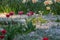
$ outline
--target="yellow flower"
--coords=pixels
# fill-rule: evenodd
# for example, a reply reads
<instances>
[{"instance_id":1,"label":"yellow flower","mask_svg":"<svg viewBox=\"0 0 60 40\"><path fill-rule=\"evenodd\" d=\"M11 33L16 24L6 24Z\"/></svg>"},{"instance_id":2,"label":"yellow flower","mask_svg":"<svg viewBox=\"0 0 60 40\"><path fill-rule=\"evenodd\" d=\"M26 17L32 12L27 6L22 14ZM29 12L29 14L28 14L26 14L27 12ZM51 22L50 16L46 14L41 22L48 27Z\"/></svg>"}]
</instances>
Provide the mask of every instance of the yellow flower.
<instances>
[{"instance_id":1,"label":"yellow flower","mask_svg":"<svg viewBox=\"0 0 60 40\"><path fill-rule=\"evenodd\" d=\"M50 10L50 7L46 7L46 10Z\"/></svg>"}]
</instances>

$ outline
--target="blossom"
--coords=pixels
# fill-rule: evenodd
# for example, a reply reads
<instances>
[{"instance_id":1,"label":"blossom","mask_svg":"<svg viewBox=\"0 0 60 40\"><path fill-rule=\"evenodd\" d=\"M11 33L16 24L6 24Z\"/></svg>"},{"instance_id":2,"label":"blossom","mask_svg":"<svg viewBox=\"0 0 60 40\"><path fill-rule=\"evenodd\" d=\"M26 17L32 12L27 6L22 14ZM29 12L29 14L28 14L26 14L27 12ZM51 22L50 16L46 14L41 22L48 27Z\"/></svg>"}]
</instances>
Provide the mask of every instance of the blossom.
<instances>
[{"instance_id":1,"label":"blossom","mask_svg":"<svg viewBox=\"0 0 60 40\"><path fill-rule=\"evenodd\" d=\"M45 5L49 5L54 3L53 2L49 0L48 0L44 2Z\"/></svg>"},{"instance_id":2,"label":"blossom","mask_svg":"<svg viewBox=\"0 0 60 40\"><path fill-rule=\"evenodd\" d=\"M8 13L12 16L14 13L15 12L12 12Z\"/></svg>"},{"instance_id":3,"label":"blossom","mask_svg":"<svg viewBox=\"0 0 60 40\"><path fill-rule=\"evenodd\" d=\"M19 14L20 15L21 15L25 12L21 11L17 13Z\"/></svg>"},{"instance_id":4,"label":"blossom","mask_svg":"<svg viewBox=\"0 0 60 40\"><path fill-rule=\"evenodd\" d=\"M3 29L2 31L1 29L2 34L6 34L7 31Z\"/></svg>"},{"instance_id":5,"label":"blossom","mask_svg":"<svg viewBox=\"0 0 60 40\"><path fill-rule=\"evenodd\" d=\"M50 10L50 7L46 7L46 10Z\"/></svg>"},{"instance_id":6,"label":"blossom","mask_svg":"<svg viewBox=\"0 0 60 40\"><path fill-rule=\"evenodd\" d=\"M6 14L6 17L9 18L11 16L8 14Z\"/></svg>"},{"instance_id":7,"label":"blossom","mask_svg":"<svg viewBox=\"0 0 60 40\"><path fill-rule=\"evenodd\" d=\"M26 3L26 0L23 0L22 3Z\"/></svg>"},{"instance_id":8,"label":"blossom","mask_svg":"<svg viewBox=\"0 0 60 40\"><path fill-rule=\"evenodd\" d=\"M31 11L26 14L29 16L31 16L35 13Z\"/></svg>"},{"instance_id":9,"label":"blossom","mask_svg":"<svg viewBox=\"0 0 60 40\"><path fill-rule=\"evenodd\" d=\"M29 13L32 15L35 13L31 11Z\"/></svg>"},{"instance_id":10,"label":"blossom","mask_svg":"<svg viewBox=\"0 0 60 40\"><path fill-rule=\"evenodd\" d=\"M29 13L27 13L27 16L31 16L31 14Z\"/></svg>"},{"instance_id":11,"label":"blossom","mask_svg":"<svg viewBox=\"0 0 60 40\"><path fill-rule=\"evenodd\" d=\"M43 40L50 40L46 37L44 37Z\"/></svg>"},{"instance_id":12,"label":"blossom","mask_svg":"<svg viewBox=\"0 0 60 40\"><path fill-rule=\"evenodd\" d=\"M4 37L4 35L0 35L0 39L3 39Z\"/></svg>"}]
</instances>

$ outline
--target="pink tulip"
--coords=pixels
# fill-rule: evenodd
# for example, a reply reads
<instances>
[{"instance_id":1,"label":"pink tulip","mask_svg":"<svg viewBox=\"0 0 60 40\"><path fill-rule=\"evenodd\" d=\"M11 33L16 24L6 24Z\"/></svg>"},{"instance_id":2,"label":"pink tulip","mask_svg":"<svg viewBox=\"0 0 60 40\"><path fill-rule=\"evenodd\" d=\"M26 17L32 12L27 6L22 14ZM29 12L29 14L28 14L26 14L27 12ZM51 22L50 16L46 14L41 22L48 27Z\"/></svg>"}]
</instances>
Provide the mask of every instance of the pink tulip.
<instances>
[{"instance_id":1,"label":"pink tulip","mask_svg":"<svg viewBox=\"0 0 60 40\"><path fill-rule=\"evenodd\" d=\"M22 11L19 11L18 14L21 15L25 12Z\"/></svg>"},{"instance_id":2,"label":"pink tulip","mask_svg":"<svg viewBox=\"0 0 60 40\"><path fill-rule=\"evenodd\" d=\"M29 16L31 16L35 13L31 11L26 14Z\"/></svg>"}]
</instances>

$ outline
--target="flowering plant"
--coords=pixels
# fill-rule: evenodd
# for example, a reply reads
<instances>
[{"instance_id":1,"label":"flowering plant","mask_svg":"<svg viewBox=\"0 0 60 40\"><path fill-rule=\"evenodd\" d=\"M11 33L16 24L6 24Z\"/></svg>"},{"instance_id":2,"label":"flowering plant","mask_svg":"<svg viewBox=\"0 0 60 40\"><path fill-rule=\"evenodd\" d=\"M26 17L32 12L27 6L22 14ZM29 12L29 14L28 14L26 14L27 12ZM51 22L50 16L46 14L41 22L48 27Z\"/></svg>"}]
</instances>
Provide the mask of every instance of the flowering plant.
<instances>
[{"instance_id":1,"label":"flowering plant","mask_svg":"<svg viewBox=\"0 0 60 40\"><path fill-rule=\"evenodd\" d=\"M2 12L7 12L7 11L10 12L10 11L14 11L15 13L18 13L18 11L20 11L21 10L24 11L25 14L29 11L33 11L33 12L38 13L38 11L42 10L41 11L44 11L44 14L46 14L49 13L51 11L52 13L59 14L60 12L59 10L60 10L60 0L16 0L14 1L14 0L12 1L10 0L7 1L6 0L3 1L0 1L1 2L1 6L0 6L1 10L0 11L2 11ZM6 6L3 6L3 5L6 5ZM6 3L4 3L6 1ZM11 13L13 13L13 12L11 12ZM11 14L12 16L13 14ZM2 5L2 4L4 4ZM14 4L16 4L14 5ZM19 13L21 15L21 14ZM11 4L10 4L11 3ZM7 4L7 5L6 4ZM20 4L20 5L19 5Z\"/></svg>"},{"instance_id":2,"label":"flowering plant","mask_svg":"<svg viewBox=\"0 0 60 40\"><path fill-rule=\"evenodd\" d=\"M32 23L35 24L38 22L41 23L46 23L48 21L42 18L43 17L40 17L32 19Z\"/></svg>"},{"instance_id":3,"label":"flowering plant","mask_svg":"<svg viewBox=\"0 0 60 40\"><path fill-rule=\"evenodd\" d=\"M0 31L0 39L4 39L5 35L7 32L7 31L3 29L1 30Z\"/></svg>"},{"instance_id":4,"label":"flowering plant","mask_svg":"<svg viewBox=\"0 0 60 40\"><path fill-rule=\"evenodd\" d=\"M1 31L3 33L1 34L2 36L1 37L3 36L4 40L14 40L15 38L15 36L19 34L20 35L26 34L32 31L34 31L35 30L35 26L32 24L31 20L29 21L28 22L26 21L26 23L18 22L16 24L13 24L13 25L12 24L8 24L4 26L2 25L2 28L7 29L2 31ZM7 34L6 34L6 30L7 30ZM2 34L4 34L4 35L2 35ZM6 34L6 36L4 36ZM4 37L5 37L5 38Z\"/></svg>"}]
</instances>

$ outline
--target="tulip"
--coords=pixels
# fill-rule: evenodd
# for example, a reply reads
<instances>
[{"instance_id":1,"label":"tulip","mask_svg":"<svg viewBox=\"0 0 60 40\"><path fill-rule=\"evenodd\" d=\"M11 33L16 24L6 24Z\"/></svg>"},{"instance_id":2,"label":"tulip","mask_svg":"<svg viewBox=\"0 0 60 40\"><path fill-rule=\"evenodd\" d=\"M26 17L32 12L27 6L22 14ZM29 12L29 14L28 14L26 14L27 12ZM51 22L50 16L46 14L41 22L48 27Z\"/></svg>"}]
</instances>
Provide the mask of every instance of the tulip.
<instances>
[{"instance_id":1,"label":"tulip","mask_svg":"<svg viewBox=\"0 0 60 40\"><path fill-rule=\"evenodd\" d=\"M2 35L1 34L0 39L3 39L4 37L4 35Z\"/></svg>"},{"instance_id":2,"label":"tulip","mask_svg":"<svg viewBox=\"0 0 60 40\"><path fill-rule=\"evenodd\" d=\"M19 14L20 15L21 15L25 12L21 11L17 13Z\"/></svg>"},{"instance_id":3,"label":"tulip","mask_svg":"<svg viewBox=\"0 0 60 40\"><path fill-rule=\"evenodd\" d=\"M14 12L13 12L8 13L12 16L13 14L14 16Z\"/></svg>"},{"instance_id":4,"label":"tulip","mask_svg":"<svg viewBox=\"0 0 60 40\"><path fill-rule=\"evenodd\" d=\"M9 18L11 16L8 14L6 14L6 17Z\"/></svg>"},{"instance_id":5,"label":"tulip","mask_svg":"<svg viewBox=\"0 0 60 40\"><path fill-rule=\"evenodd\" d=\"M35 13L31 11L29 13L32 15Z\"/></svg>"},{"instance_id":6,"label":"tulip","mask_svg":"<svg viewBox=\"0 0 60 40\"><path fill-rule=\"evenodd\" d=\"M43 40L50 40L46 37L44 37Z\"/></svg>"},{"instance_id":7,"label":"tulip","mask_svg":"<svg viewBox=\"0 0 60 40\"><path fill-rule=\"evenodd\" d=\"M31 16L35 13L31 11L26 14L29 16Z\"/></svg>"},{"instance_id":8,"label":"tulip","mask_svg":"<svg viewBox=\"0 0 60 40\"><path fill-rule=\"evenodd\" d=\"M2 31L1 29L2 34L6 34L7 31L3 29Z\"/></svg>"},{"instance_id":9,"label":"tulip","mask_svg":"<svg viewBox=\"0 0 60 40\"><path fill-rule=\"evenodd\" d=\"M31 16L31 14L27 13L27 16Z\"/></svg>"}]
</instances>

